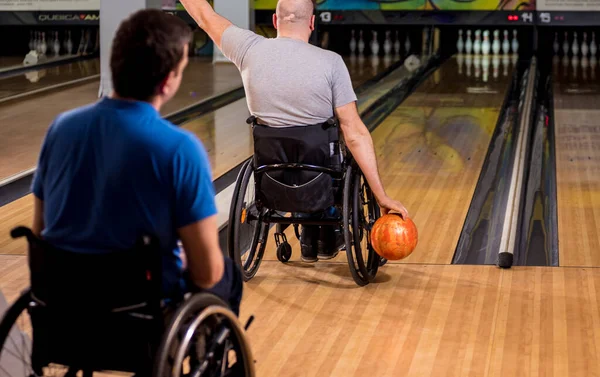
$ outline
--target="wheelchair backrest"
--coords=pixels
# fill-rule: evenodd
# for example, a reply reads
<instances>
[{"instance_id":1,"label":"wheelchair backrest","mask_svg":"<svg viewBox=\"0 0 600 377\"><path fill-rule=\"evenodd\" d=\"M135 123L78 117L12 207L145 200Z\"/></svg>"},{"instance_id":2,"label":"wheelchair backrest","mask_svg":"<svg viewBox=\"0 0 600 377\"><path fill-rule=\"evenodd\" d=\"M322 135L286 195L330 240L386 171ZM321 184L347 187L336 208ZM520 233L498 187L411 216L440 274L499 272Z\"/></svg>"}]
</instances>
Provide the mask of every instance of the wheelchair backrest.
<instances>
[{"instance_id":1,"label":"wheelchair backrest","mask_svg":"<svg viewBox=\"0 0 600 377\"><path fill-rule=\"evenodd\" d=\"M253 126L254 147L255 151L253 159L258 202L269 209L297 213L309 213L323 210L334 204L335 194L338 187L337 183L343 175L338 122L333 119L323 124L306 126L282 127L271 127L259 124L255 118L251 118Z\"/></svg>"},{"instance_id":2,"label":"wheelchair backrest","mask_svg":"<svg viewBox=\"0 0 600 377\"><path fill-rule=\"evenodd\" d=\"M338 123L334 121L322 124L306 126L282 127L271 127L255 123L253 127L254 149L254 168L272 165L290 163L304 164L340 170L342 159L339 144L340 139ZM282 173L278 175L285 180L287 184L302 184L311 179L302 179L302 175L295 172L288 174Z\"/></svg>"},{"instance_id":3,"label":"wheelchair backrest","mask_svg":"<svg viewBox=\"0 0 600 377\"><path fill-rule=\"evenodd\" d=\"M160 304L161 294L161 265L160 248L156 239L149 237L141 238L131 250L118 250L103 254L89 254L72 252L59 249L35 237L26 229L20 231L27 237L29 244L29 264L32 297L46 307L61 310L108 312L126 308L139 307L156 310Z\"/></svg>"}]
</instances>

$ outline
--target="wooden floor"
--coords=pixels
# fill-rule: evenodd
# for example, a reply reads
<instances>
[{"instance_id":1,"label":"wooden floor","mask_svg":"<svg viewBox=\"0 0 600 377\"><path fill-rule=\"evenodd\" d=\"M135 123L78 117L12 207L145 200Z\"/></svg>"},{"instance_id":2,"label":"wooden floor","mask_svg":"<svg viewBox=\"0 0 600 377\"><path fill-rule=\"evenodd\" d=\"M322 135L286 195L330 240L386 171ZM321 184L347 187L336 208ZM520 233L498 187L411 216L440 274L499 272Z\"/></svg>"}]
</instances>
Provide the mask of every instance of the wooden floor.
<instances>
[{"instance_id":1,"label":"wooden floor","mask_svg":"<svg viewBox=\"0 0 600 377\"><path fill-rule=\"evenodd\" d=\"M555 74L554 98L556 166L557 182L558 239L559 243L559 265L564 266L600 266L600 114L599 105L600 87L598 79L590 80L591 74L587 72L587 79L582 78L584 72L579 71L578 77L573 75L572 69L569 65L566 76L562 72Z\"/></svg>"},{"instance_id":2,"label":"wooden floor","mask_svg":"<svg viewBox=\"0 0 600 377\"><path fill-rule=\"evenodd\" d=\"M49 88L69 82L74 81L80 81L86 78L93 78L100 74L100 59L92 59L69 63L55 66L55 67L33 71L20 75L6 77L0 79L0 101L19 95ZM95 79L94 82L99 83Z\"/></svg>"},{"instance_id":3,"label":"wooden floor","mask_svg":"<svg viewBox=\"0 0 600 377\"><path fill-rule=\"evenodd\" d=\"M97 101L99 81L94 81L53 93L37 95L14 103L0 104L0 181L21 172L35 167L43 138L49 125L59 113ZM241 77L238 70L231 64L213 64L205 58L192 58L185 74L185 78L176 97L166 105L163 110L164 115L170 114L200 101L242 86Z\"/></svg>"},{"instance_id":4,"label":"wooden floor","mask_svg":"<svg viewBox=\"0 0 600 377\"><path fill-rule=\"evenodd\" d=\"M256 319L247 334L256 360L257 377L355 376L484 377L525 376L597 376L600 372L600 269L532 267L501 270L491 266L427 265L391 265L382 269L377 282L365 288L354 287L345 264L325 263L311 267L265 262L261 268L265 275L246 284L241 316L243 324L251 313ZM11 303L27 285L26 257L22 256L0 256L0 289Z\"/></svg>"}]
</instances>

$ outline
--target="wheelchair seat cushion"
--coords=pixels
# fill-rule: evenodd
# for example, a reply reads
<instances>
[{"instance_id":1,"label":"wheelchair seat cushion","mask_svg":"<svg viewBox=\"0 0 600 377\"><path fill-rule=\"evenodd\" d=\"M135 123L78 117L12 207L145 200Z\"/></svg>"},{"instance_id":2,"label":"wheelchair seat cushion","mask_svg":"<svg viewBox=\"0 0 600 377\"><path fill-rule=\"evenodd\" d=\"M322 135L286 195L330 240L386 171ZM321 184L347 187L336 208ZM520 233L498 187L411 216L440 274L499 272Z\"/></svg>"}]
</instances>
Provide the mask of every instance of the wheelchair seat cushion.
<instances>
[{"instance_id":1,"label":"wheelchair seat cushion","mask_svg":"<svg viewBox=\"0 0 600 377\"><path fill-rule=\"evenodd\" d=\"M256 124L253 130L255 152L254 157L254 168L283 164L300 164L333 169L341 174L341 155L339 147L339 128L325 124L321 125L286 127L270 127ZM334 199L335 177L328 173L303 169L284 168L265 171L256 175L256 197L266 207L274 210L298 213L308 213L320 211L334 205Z\"/></svg>"}]
</instances>

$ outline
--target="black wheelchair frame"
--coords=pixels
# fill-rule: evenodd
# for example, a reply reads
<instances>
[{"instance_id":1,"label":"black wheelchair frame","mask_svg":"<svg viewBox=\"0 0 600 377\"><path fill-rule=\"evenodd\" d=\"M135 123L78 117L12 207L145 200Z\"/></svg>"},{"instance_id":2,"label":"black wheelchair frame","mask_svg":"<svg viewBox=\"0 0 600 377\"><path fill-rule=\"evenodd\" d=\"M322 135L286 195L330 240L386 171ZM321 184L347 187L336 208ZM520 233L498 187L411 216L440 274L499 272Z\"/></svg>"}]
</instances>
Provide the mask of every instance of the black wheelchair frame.
<instances>
[{"instance_id":1,"label":"black wheelchair frame","mask_svg":"<svg viewBox=\"0 0 600 377\"><path fill-rule=\"evenodd\" d=\"M347 148L343 147L344 157L338 169L306 163L289 162L255 166L255 157L244 164L237 178L230 209L228 232L228 254L242 269L245 281L252 279L256 274L262 261L269 236L271 225L277 225L275 236L278 260L283 263L288 263L292 255L292 249L284 232L290 226L294 227L296 238L300 238L298 227L304 225L324 226L328 225L339 226L343 228L347 260L353 280L360 286L365 286L374 280L379 267L385 263L373 249L370 240L370 231L375 222L380 216L380 210L376 200L363 174ZM310 171L329 175L333 179L336 200L334 206L340 210L341 215L331 219L308 219L278 208L269 208L256 197L246 198L246 192L249 188L258 191L257 180L252 184L249 180L266 172L285 171ZM336 128L339 138L339 123L333 118L322 126ZM252 116L247 121L254 129L258 123L257 117ZM247 255L246 261L241 259ZM364 240L367 244L361 245Z\"/></svg>"},{"instance_id":2,"label":"black wheelchair frame","mask_svg":"<svg viewBox=\"0 0 600 377\"><path fill-rule=\"evenodd\" d=\"M184 366L195 376L255 376L254 363L251 350L245 338L245 333L253 318L243 329L237 317L220 298L208 293L188 294L179 301L165 305L161 292L160 251L157 241L147 236L140 240L132 250L99 255L72 253L54 248L34 236L29 228L19 227L10 232L13 238L27 237L29 245L30 285L4 314L0 322L0 364L19 365L19 375L42 376L53 368L64 369L64 376L75 376L79 371L86 377L104 371L135 373L136 377L146 376L159 377L181 376ZM30 321L19 328L19 318ZM235 353L236 362L231 365L231 352ZM82 266L80 270L71 267Z\"/></svg>"}]
</instances>

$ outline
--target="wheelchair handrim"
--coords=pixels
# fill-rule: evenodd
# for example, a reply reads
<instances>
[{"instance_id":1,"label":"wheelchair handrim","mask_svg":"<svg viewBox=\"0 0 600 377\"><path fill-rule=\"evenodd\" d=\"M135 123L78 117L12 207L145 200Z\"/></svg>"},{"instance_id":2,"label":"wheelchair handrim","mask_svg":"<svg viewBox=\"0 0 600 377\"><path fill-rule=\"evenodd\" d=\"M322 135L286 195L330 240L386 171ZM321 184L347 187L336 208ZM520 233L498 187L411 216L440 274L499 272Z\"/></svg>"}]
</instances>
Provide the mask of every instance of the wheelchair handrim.
<instances>
[{"instance_id":1,"label":"wheelchair handrim","mask_svg":"<svg viewBox=\"0 0 600 377\"><path fill-rule=\"evenodd\" d=\"M201 312L191 324L186 332L178 350L173 367L172 375L177 376L181 375L181 366L185 358L186 353L193 337L201 323L211 316L220 315L224 316L231 326L229 328L233 330L239 343L240 348L244 362L245 376L252 377L255 375L253 359L251 350L245 340L244 333L238 319L234 316L232 312L221 306L214 305L206 308Z\"/></svg>"}]
</instances>

